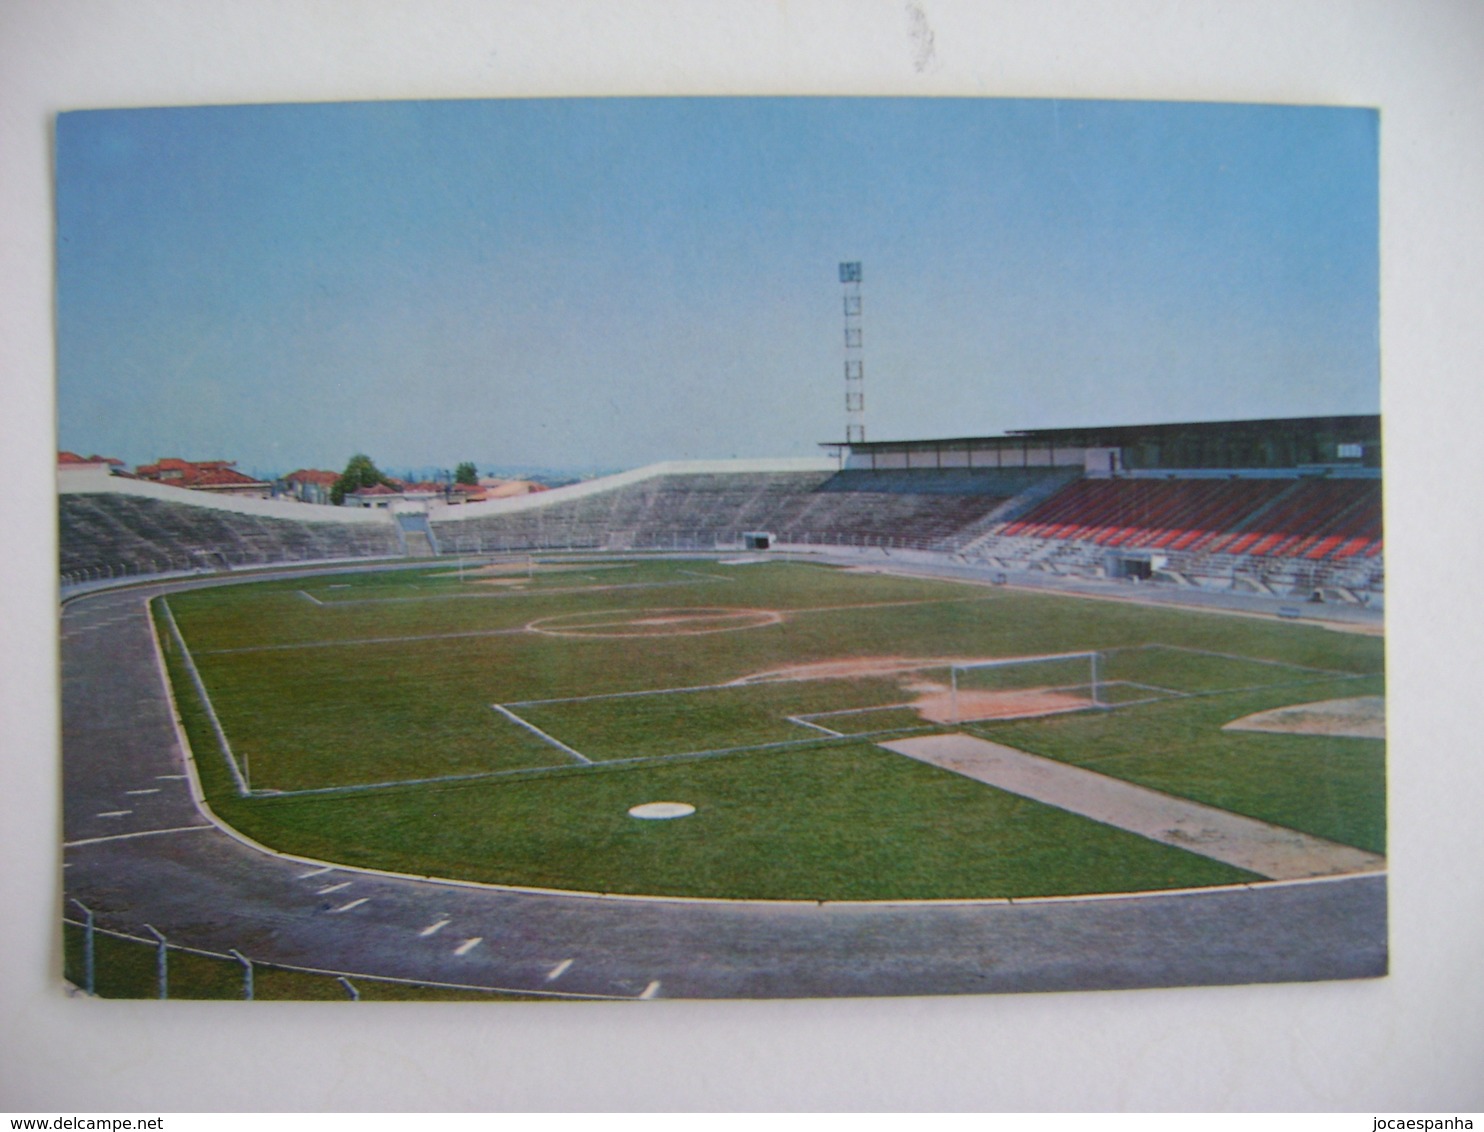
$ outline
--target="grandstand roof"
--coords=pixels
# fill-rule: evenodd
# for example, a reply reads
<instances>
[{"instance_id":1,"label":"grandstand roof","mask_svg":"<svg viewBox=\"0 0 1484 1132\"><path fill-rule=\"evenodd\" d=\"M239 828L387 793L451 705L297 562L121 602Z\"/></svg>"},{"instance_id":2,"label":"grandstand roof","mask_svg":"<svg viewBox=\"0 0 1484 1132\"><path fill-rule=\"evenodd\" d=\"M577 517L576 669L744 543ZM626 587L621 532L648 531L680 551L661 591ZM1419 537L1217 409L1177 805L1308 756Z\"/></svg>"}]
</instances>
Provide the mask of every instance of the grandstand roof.
<instances>
[{"instance_id":1,"label":"grandstand roof","mask_svg":"<svg viewBox=\"0 0 1484 1132\"><path fill-rule=\"evenodd\" d=\"M857 442L832 441L820 442L822 447L868 451L874 448L982 444L988 446L1016 442L1023 439L1083 447L1116 447L1148 440L1175 437L1217 436L1331 433L1352 434L1356 440L1378 439L1380 435L1380 414L1119 425L1007 430L1003 435Z\"/></svg>"}]
</instances>

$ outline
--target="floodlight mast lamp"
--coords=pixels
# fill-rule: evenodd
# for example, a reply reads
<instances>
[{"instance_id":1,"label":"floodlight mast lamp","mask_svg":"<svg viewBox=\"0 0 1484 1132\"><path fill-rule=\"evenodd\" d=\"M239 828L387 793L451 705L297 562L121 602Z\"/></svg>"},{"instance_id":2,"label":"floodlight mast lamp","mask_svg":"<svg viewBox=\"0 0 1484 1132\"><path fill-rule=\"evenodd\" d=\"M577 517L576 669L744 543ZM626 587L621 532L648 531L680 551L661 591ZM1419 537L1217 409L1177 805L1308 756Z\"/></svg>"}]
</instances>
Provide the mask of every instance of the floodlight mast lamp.
<instances>
[{"instance_id":1,"label":"floodlight mast lamp","mask_svg":"<svg viewBox=\"0 0 1484 1132\"><path fill-rule=\"evenodd\" d=\"M842 288L842 306L844 321L844 360L846 427L846 444L865 442L865 422L862 324L863 314L861 290L862 276L862 264L858 261L839 263L839 277Z\"/></svg>"}]
</instances>

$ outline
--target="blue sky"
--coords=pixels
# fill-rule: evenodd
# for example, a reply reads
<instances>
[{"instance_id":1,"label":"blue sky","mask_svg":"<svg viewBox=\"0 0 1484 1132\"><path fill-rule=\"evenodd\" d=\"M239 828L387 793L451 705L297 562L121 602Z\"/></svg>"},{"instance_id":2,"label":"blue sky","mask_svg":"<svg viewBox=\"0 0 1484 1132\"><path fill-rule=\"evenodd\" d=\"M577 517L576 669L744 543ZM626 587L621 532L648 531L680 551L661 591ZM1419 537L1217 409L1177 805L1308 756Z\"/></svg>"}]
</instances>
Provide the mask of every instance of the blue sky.
<instances>
[{"instance_id":1,"label":"blue sky","mask_svg":"<svg viewBox=\"0 0 1484 1132\"><path fill-rule=\"evenodd\" d=\"M349 104L76 112L57 123L59 445L140 462L163 456L235 459L247 469L338 468L357 450L390 467L477 463L615 469L662 459L808 455L844 432L839 260L862 260L868 439L979 435L1015 428L1379 411L1377 117L1367 110L1146 103L834 98L557 100Z\"/></svg>"}]
</instances>

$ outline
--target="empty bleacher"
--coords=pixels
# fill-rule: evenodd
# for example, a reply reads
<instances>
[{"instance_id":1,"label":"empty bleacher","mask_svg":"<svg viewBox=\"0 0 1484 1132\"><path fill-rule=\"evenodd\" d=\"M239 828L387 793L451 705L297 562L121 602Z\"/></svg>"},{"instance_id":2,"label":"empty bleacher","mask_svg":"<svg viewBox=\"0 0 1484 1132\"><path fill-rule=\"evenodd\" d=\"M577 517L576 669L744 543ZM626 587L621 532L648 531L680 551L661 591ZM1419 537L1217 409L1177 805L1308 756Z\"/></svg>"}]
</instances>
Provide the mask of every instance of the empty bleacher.
<instances>
[{"instance_id":1,"label":"empty bleacher","mask_svg":"<svg viewBox=\"0 0 1484 1132\"><path fill-rule=\"evenodd\" d=\"M221 509L189 501L180 502L111 492L62 494L59 501L60 570L65 580L285 562L396 556L404 552L392 522L298 521Z\"/></svg>"},{"instance_id":2,"label":"empty bleacher","mask_svg":"<svg viewBox=\"0 0 1484 1132\"><path fill-rule=\"evenodd\" d=\"M947 469L902 471L661 473L575 498L551 497L521 508L481 514L468 511L435 519L439 544L447 554L532 549L707 549L740 545L747 531L768 531L780 544L897 547L936 551L954 550L981 532L986 521L1018 494L1056 475L1058 484L1068 478L1067 470L985 470Z\"/></svg>"},{"instance_id":3,"label":"empty bleacher","mask_svg":"<svg viewBox=\"0 0 1484 1132\"><path fill-rule=\"evenodd\" d=\"M1373 543L1380 546L1380 481L1368 479L1217 478L1145 479L1080 480L1001 528L1004 536L1090 542L1103 547L1211 554L1287 556L1321 559L1365 554Z\"/></svg>"},{"instance_id":4,"label":"empty bleacher","mask_svg":"<svg viewBox=\"0 0 1484 1132\"><path fill-rule=\"evenodd\" d=\"M1211 542L1210 552L1279 557L1299 557L1315 560L1379 554L1381 535L1381 484L1375 480L1299 480L1288 493L1234 534Z\"/></svg>"},{"instance_id":5,"label":"empty bleacher","mask_svg":"<svg viewBox=\"0 0 1484 1132\"><path fill-rule=\"evenodd\" d=\"M527 506L479 513L472 509L433 519L439 545L445 554L536 549L694 549L736 544L745 531L769 529L776 518L797 507L830 474L818 472L664 473L571 497L558 491L529 499Z\"/></svg>"}]
</instances>

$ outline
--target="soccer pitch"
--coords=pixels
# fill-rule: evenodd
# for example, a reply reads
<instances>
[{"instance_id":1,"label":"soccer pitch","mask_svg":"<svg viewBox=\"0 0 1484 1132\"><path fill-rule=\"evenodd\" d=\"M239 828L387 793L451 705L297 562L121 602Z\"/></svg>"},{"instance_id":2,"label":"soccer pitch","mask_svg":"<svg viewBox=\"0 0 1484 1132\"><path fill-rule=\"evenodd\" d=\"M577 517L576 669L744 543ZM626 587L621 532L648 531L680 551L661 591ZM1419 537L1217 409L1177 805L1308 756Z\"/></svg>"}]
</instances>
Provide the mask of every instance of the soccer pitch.
<instances>
[{"instance_id":1,"label":"soccer pitch","mask_svg":"<svg viewBox=\"0 0 1484 1132\"><path fill-rule=\"evenodd\" d=\"M154 602L156 628L203 787L217 815L256 840L285 852L361 867L500 884L597 892L741 899L962 899L1147 891L1255 881L1257 874L886 750L883 741L958 733L1371 853L1385 853L1384 742L1322 733L1223 730L1256 712L1383 693L1383 641L1315 626L781 561L556 559L307 576L179 592ZM695 812L673 821L637 820L629 810L652 801L684 802ZM1008 658L1053 658L991 667Z\"/></svg>"}]
</instances>

